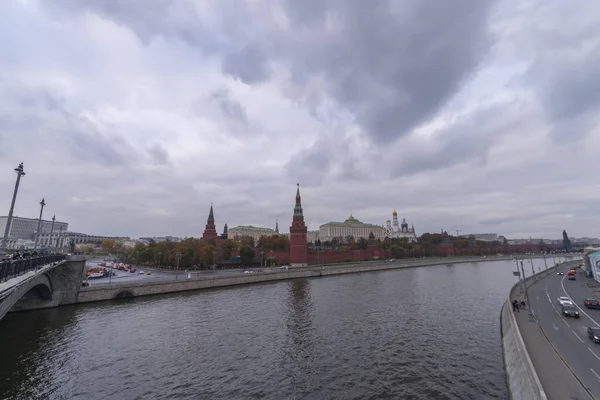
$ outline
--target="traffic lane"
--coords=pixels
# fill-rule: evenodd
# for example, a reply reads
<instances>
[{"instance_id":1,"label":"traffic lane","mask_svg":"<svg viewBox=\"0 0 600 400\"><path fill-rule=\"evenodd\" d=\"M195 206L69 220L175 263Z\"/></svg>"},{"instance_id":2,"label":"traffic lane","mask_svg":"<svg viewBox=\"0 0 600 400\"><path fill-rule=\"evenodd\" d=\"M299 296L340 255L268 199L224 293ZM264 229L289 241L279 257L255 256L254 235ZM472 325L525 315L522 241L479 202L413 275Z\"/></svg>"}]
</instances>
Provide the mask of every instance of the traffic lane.
<instances>
[{"instance_id":1,"label":"traffic lane","mask_svg":"<svg viewBox=\"0 0 600 400\"><path fill-rule=\"evenodd\" d=\"M529 296L532 308L544 333L567 364L581 381L596 398L600 398L600 347L589 339L587 333L587 327L589 323L582 314L580 319L563 317L560 311L560 307L557 299L561 294L556 283L561 276L550 276L529 287Z\"/></svg>"},{"instance_id":2,"label":"traffic lane","mask_svg":"<svg viewBox=\"0 0 600 400\"><path fill-rule=\"evenodd\" d=\"M596 326L600 327L600 310L596 309L589 309L584 306L584 302L585 298L597 298L592 291L587 285L586 278L578 274L576 281L570 281L567 279L562 279L560 283L561 289L565 296L567 296L571 298L582 314L586 314L589 319L593 320Z\"/></svg>"}]
</instances>

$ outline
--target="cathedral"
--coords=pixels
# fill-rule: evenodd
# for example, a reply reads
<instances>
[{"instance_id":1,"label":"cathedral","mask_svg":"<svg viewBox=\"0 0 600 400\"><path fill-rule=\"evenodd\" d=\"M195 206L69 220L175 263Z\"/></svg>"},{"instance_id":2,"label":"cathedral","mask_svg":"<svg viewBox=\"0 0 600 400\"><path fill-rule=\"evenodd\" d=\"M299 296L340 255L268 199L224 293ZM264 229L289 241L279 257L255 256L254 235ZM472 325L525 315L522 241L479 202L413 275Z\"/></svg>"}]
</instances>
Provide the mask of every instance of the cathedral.
<instances>
[{"instance_id":1,"label":"cathedral","mask_svg":"<svg viewBox=\"0 0 600 400\"><path fill-rule=\"evenodd\" d=\"M394 208L393 215L393 223L388 219L386 222L386 231L385 236L391 238L407 238L411 242L416 242L417 238L413 224L410 229L404 217L400 226L398 220L398 214Z\"/></svg>"}]
</instances>

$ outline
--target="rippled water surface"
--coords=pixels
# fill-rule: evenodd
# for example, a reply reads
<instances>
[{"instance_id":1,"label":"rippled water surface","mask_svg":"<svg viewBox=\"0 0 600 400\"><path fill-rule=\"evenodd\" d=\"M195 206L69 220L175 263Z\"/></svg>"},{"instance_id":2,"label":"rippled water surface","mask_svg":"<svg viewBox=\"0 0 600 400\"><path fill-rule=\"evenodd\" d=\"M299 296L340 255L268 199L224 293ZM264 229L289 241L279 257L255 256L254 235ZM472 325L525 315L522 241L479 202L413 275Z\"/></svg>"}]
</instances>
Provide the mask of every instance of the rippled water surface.
<instances>
[{"instance_id":1,"label":"rippled water surface","mask_svg":"<svg viewBox=\"0 0 600 400\"><path fill-rule=\"evenodd\" d=\"M516 278L511 275L515 264L507 261L418 268L289 281L149 298L141 298L7 315L0 325L0 398L11 399L379 399L464 399L508 398L503 368L499 324L500 307Z\"/></svg>"}]
</instances>

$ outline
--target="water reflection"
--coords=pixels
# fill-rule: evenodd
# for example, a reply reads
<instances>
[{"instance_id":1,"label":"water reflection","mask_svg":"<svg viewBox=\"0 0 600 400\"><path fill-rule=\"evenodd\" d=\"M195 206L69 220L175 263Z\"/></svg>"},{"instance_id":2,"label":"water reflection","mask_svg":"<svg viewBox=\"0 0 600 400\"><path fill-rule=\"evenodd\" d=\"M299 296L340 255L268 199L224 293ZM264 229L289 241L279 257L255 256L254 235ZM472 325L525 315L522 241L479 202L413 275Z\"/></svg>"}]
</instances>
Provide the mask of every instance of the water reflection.
<instances>
[{"instance_id":1,"label":"water reflection","mask_svg":"<svg viewBox=\"0 0 600 400\"><path fill-rule=\"evenodd\" d=\"M286 304L285 317L285 323L287 334L284 344L283 351L285 361L281 371L290 381L292 391L296 393L305 393L310 391L313 383L312 375L316 358L315 349L317 339L314 334L313 318L314 314L314 305L311 297L310 284L307 279L298 279L289 282L289 292Z\"/></svg>"},{"instance_id":2,"label":"water reflection","mask_svg":"<svg viewBox=\"0 0 600 400\"><path fill-rule=\"evenodd\" d=\"M5 399L39 398L45 390L57 384L60 379L60 371L50 364L51 362L68 363L68 352L64 352L61 344L66 339L73 340L74 336L73 329L76 323L76 311L74 307L65 307L24 313L9 313L0 323L0 392Z\"/></svg>"}]
</instances>

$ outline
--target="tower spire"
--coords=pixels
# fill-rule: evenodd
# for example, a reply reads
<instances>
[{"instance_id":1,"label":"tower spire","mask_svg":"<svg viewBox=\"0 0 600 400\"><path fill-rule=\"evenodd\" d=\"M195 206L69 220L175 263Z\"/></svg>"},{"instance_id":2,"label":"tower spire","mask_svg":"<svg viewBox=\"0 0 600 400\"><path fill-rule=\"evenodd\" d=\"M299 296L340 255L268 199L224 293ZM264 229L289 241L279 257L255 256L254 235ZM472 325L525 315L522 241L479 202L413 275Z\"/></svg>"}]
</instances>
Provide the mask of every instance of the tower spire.
<instances>
[{"instance_id":1,"label":"tower spire","mask_svg":"<svg viewBox=\"0 0 600 400\"><path fill-rule=\"evenodd\" d=\"M207 223L213 225L214 225L214 217L213 208L213 204L211 201L211 204L208 218Z\"/></svg>"},{"instance_id":2,"label":"tower spire","mask_svg":"<svg viewBox=\"0 0 600 400\"><path fill-rule=\"evenodd\" d=\"M278 234L279 234L278 221L278 219L276 219L275 233Z\"/></svg>"},{"instance_id":3,"label":"tower spire","mask_svg":"<svg viewBox=\"0 0 600 400\"><path fill-rule=\"evenodd\" d=\"M301 198L299 190L299 185L297 182L297 186L296 201L294 211L294 216L303 217L303 210L301 204Z\"/></svg>"}]
</instances>

